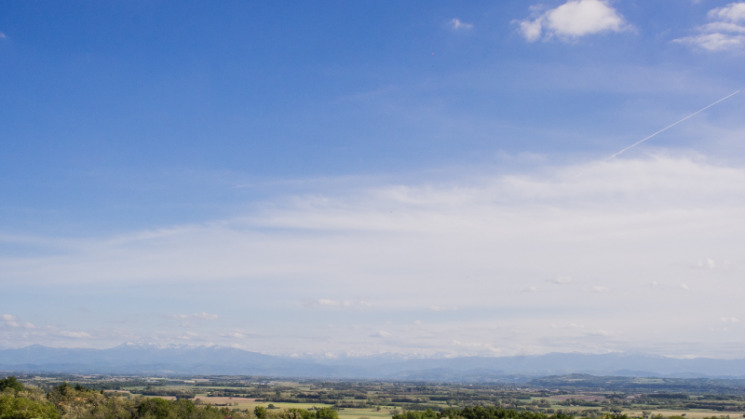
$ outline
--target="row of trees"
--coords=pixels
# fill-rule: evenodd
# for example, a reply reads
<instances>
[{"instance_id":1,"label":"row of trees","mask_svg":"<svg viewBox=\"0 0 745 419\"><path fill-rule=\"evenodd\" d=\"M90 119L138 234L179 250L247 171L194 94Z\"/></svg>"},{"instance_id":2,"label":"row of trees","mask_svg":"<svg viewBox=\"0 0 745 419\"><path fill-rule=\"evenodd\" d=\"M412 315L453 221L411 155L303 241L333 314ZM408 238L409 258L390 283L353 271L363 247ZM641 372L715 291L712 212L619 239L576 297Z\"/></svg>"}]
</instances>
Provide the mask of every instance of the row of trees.
<instances>
[{"instance_id":1,"label":"row of trees","mask_svg":"<svg viewBox=\"0 0 745 419\"><path fill-rule=\"evenodd\" d=\"M441 411L434 411L430 409L423 411L409 411L399 414L393 415L393 419L574 419L574 416L562 413L561 412L550 415L528 411L521 411L510 409L506 409L494 406L471 406L473 407L453 408L444 409ZM625 417L609 417L606 419L629 419Z\"/></svg>"},{"instance_id":2,"label":"row of trees","mask_svg":"<svg viewBox=\"0 0 745 419\"><path fill-rule=\"evenodd\" d=\"M38 389L32 388L27 388L14 377L8 377L0 380L0 419L46 418L54 418L58 417L55 405L47 399L47 395Z\"/></svg>"},{"instance_id":3,"label":"row of trees","mask_svg":"<svg viewBox=\"0 0 745 419\"><path fill-rule=\"evenodd\" d=\"M434 411L430 409L423 411L409 411L399 414L393 415L392 419L575 419L575 416L560 412L550 415L528 411L521 411L510 409L506 409L494 406L470 406L472 407L454 408L450 408L439 411ZM643 418L652 419L687 419L683 416L671 416L665 417L661 414L651 415L650 412L644 412ZM628 415L620 413L606 413L601 417L604 419L632 419ZM702 419L729 419L729 416L710 416Z\"/></svg>"}]
</instances>

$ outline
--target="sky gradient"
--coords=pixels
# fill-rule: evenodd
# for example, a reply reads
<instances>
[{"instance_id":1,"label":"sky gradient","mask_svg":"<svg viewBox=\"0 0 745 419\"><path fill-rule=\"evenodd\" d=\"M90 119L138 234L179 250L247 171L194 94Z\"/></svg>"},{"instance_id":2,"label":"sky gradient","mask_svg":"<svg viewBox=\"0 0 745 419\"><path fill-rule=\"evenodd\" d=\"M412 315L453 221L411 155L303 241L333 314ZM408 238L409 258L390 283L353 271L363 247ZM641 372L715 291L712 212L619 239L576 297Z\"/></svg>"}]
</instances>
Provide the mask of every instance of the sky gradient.
<instances>
[{"instance_id":1,"label":"sky gradient","mask_svg":"<svg viewBox=\"0 0 745 419\"><path fill-rule=\"evenodd\" d=\"M111 347L125 342L232 346L265 353L304 356L340 356L391 353L413 356L495 356L557 352L640 352L673 356L741 357L745 338L745 94L738 93L709 108L703 108L743 88L745 51L745 2L705 0L438 1L219 2L20 2L0 1L0 346Z\"/></svg>"}]
</instances>

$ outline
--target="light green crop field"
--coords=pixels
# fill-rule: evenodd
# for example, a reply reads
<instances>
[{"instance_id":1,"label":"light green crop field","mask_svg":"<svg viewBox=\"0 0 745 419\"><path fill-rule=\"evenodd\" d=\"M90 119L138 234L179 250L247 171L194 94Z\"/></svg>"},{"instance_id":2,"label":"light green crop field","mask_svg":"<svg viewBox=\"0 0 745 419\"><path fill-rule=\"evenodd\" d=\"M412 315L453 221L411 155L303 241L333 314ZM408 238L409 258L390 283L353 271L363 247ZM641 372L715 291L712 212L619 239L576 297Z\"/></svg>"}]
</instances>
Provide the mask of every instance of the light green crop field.
<instances>
[{"instance_id":1,"label":"light green crop field","mask_svg":"<svg viewBox=\"0 0 745 419\"><path fill-rule=\"evenodd\" d=\"M295 408L308 410L313 408L332 407L330 404L316 403L291 403L277 402L273 403L267 402L257 402L253 399L236 397L219 397L197 396L194 400L200 400L201 402L218 406L225 406L233 408L253 410L257 406L261 406L267 408L269 404L274 405L276 409L286 409ZM339 419L354 419L368 417L366 418L377 419L391 418L395 407L383 407L379 409L375 408L346 408L338 410Z\"/></svg>"},{"instance_id":2,"label":"light green crop field","mask_svg":"<svg viewBox=\"0 0 745 419\"><path fill-rule=\"evenodd\" d=\"M388 409L382 409L378 410L374 408L350 408L348 409L344 409L338 410L339 418L342 419L354 419L367 417L372 419L375 418L391 418L393 413Z\"/></svg>"},{"instance_id":3,"label":"light green crop field","mask_svg":"<svg viewBox=\"0 0 745 419\"><path fill-rule=\"evenodd\" d=\"M204 403L219 406L223 406L223 405L236 408L253 410L257 406L261 406L267 408L269 404L274 405L277 410L294 408L305 409L311 409L314 407L320 408L325 407L330 407L333 405L320 403L293 403L271 402L256 402L255 399L236 397L224 397L202 396L197 396L194 401L199 400Z\"/></svg>"}]
</instances>

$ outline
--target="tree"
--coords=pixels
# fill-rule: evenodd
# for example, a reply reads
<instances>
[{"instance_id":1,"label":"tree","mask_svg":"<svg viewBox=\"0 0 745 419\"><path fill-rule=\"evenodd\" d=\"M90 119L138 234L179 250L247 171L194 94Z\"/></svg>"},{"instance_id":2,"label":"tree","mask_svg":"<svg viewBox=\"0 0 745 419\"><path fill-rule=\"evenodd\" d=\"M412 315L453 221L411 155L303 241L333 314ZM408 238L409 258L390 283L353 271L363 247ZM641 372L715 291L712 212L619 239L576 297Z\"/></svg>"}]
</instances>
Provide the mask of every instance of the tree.
<instances>
[{"instance_id":1,"label":"tree","mask_svg":"<svg viewBox=\"0 0 745 419\"><path fill-rule=\"evenodd\" d=\"M54 419L58 418L58 413L54 405L45 398L44 394L37 389L33 388L27 388L13 376L0 380L0 419L29 419L33 418Z\"/></svg>"},{"instance_id":2,"label":"tree","mask_svg":"<svg viewBox=\"0 0 745 419\"><path fill-rule=\"evenodd\" d=\"M28 398L11 396L3 394L0 398L0 418L6 419L30 419L34 418L53 419L58 418L57 410L53 404L32 400Z\"/></svg>"},{"instance_id":3,"label":"tree","mask_svg":"<svg viewBox=\"0 0 745 419\"><path fill-rule=\"evenodd\" d=\"M172 406L167 400L159 398L150 398L142 400L137 408L137 412L139 417L151 419L169 419L172 415Z\"/></svg>"},{"instance_id":4,"label":"tree","mask_svg":"<svg viewBox=\"0 0 745 419\"><path fill-rule=\"evenodd\" d=\"M18 382L16 376L10 376L0 380L0 392L1 392L7 389L11 389L15 391L15 392L22 391L26 388L22 383Z\"/></svg>"},{"instance_id":5,"label":"tree","mask_svg":"<svg viewBox=\"0 0 745 419\"><path fill-rule=\"evenodd\" d=\"M337 411L327 407L323 407L323 408L318 409L315 414L316 419L338 419L338 413Z\"/></svg>"}]
</instances>

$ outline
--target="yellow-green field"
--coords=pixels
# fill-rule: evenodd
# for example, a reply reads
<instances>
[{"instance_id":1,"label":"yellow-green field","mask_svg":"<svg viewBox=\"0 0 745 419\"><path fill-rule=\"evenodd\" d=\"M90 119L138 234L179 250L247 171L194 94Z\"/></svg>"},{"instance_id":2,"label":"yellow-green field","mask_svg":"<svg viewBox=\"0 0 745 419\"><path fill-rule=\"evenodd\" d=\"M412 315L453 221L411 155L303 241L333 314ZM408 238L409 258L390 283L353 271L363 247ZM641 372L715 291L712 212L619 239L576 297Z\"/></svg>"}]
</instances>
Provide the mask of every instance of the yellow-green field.
<instances>
[{"instance_id":1,"label":"yellow-green field","mask_svg":"<svg viewBox=\"0 0 745 419\"><path fill-rule=\"evenodd\" d=\"M343 409L338 411L340 419L354 419L367 417L372 419L373 418L391 418L393 409L382 409L379 411L376 409L368 409L364 408L358 409Z\"/></svg>"},{"instance_id":2,"label":"yellow-green field","mask_svg":"<svg viewBox=\"0 0 745 419\"><path fill-rule=\"evenodd\" d=\"M330 404L316 403L306 403L256 402L255 399L236 397L214 397L201 395L194 398L195 401L199 400L203 403L210 404L217 406L225 406L233 408L253 410L257 406L261 406L267 408L271 403L277 410L295 408L308 410L313 408L332 407ZM381 407L380 409L376 408L344 408L338 410L340 419L375 418L391 418L395 410L395 407Z\"/></svg>"},{"instance_id":3,"label":"yellow-green field","mask_svg":"<svg viewBox=\"0 0 745 419\"><path fill-rule=\"evenodd\" d=\"M195 401L199 400L204 403L219 406L230 406L242 409L253 409L257 406L261 406L267 408L270 403L278 409L286 409L293 408L306 409L311 409L314 407L330 407L333 405L318 403L291 403L269 402L256 402L255 399L238 397L223 397L205 396L201 395L194 398Z\"/></svg>"}]
</instances>

